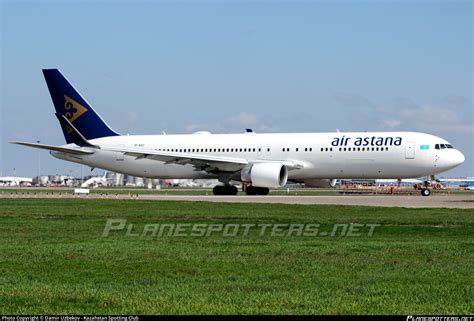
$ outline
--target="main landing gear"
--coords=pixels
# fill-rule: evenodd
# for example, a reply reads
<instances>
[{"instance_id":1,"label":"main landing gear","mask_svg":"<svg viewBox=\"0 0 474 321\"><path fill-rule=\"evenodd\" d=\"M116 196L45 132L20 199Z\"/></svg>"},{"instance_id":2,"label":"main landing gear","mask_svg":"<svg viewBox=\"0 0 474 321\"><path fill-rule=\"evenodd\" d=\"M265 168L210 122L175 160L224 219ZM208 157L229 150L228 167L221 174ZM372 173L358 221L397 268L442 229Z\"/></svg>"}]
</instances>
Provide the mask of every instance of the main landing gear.
<instances>
[{"instance_id":1,"label":"main landing gear","mask_svg":"<svg viewBox=\"0 0 474 321\"><path fill-rule=\"evenodd\" d=\"M213 189L213 194L216 195L237 195L238 193L238 189L233 185L227 184L223 184L225 185L216 185ZM269 188L252 186L253 185L247 185L249 186L244 185L243 187L243 191L248 195L268 195L269 193Z\"/></svg>"},{"instance_id":2,"label":"main landing gear","mask_svg":"<svg viewBox=\"0 0 474 321\"><path fill-rule=\"evenodd\" d=\"M245 193L248 195L268 195L269 193L269 188L261 187L249 186L245 186Z\"/></svg>"},{"instance_id":3,"label":"main landing gear","mask_svg":"<svg viewBox=\"0 0 474 321\"><path fill-rule=\"evenodd\" d=\"M224 185L216 185L213 189L213 194L216 195L237 195L238 191L238 190L235 186L228 184Z\"/></svg>"}]
</instances>

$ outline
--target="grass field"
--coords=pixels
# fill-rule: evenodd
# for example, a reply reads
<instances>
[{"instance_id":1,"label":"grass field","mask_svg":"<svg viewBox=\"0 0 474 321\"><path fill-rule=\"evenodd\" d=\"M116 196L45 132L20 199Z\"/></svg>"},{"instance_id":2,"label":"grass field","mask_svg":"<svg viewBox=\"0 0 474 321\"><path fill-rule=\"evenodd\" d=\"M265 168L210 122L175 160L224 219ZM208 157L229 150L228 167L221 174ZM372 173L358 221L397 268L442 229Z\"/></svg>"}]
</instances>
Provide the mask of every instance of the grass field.
<instances>
[{"instance_id":1,"label":"grass field","mask_svg":"<svg viewBox=\"0 0 474 321\"><path fill-rule=\"evenodd\" d=\"M309 205L257 204L237 204L100 200L42 199L1 199L0 204L0 314L214 314L277 314L281 313L300 314L474 314L474 309L474 210L446 209L418 209ZM273 236L252 231L247 236L223 237L220 232L204 237L186 236L138 237L126 236L124 230L112 231L108 237L102 237L106 219L125 219L134 224L133 231L140 231L147 224L182 223L267 224L320 224L320 230L331 231L334 223L380 224L371 238L363 232L361 237L327 236Z\"/></svg>"}]
</instances>

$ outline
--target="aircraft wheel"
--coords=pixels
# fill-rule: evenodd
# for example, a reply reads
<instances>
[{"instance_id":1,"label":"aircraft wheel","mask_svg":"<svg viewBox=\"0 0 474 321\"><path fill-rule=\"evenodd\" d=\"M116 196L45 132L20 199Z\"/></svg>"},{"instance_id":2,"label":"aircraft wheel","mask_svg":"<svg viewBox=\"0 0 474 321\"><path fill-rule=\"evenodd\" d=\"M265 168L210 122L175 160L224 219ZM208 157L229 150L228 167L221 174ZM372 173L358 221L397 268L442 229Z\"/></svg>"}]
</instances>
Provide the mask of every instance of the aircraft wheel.
<instances>
[{"instance_id":1,"label":"aircraft wheel","mask_svg":"<svg viewBox=\"0 0 474 321\"><path fill-rule=\"evenodd\" d=\"M245 191L247 195L268 195L269 193L269 189L267 188L251 186L248 186Z\"/></svg>"},{"instance_id":2,"label":"aircraft wheel","mask_svg":"<svg viewBox=\"0 0 474 321\"><path fill-rule=\"evenodd\" d=\"M237 187L236 187L232 185L230 185L226 186L226 187L228 194L226 195L236 195L238 194L238 190Z\"/></svg>"},{"instance_id":3,"label":"aircraft wheel","mask_svg":"<svg viewBox=\"0 0 474 321\"><path fill-rule=\"evenodd\" d=\"M224 195L224 186L220 185L216 185L213 189L213 194L216 195Z\"/></svg>"},{"instance_id":4,"label":"aircraft wheel","mask_svg":"<svg viewBox=\"0 0 474 321\"><path fill-rule=\"evenodd\" d=\"M238 190L235 186L231 185L216 185L213 189L213 194L216 195L237 195L238 191Z\"/></svg>"},{"instance_id":5,"label":"aircraft wheel","mask_svg":"<svg viewBox=\"0 0 474 321\"><path fill-rule=\"evenodd\" d=\"M421 191L421 195L424 196L430 196L431 194L431 190L426 188L423 188Z\"/></svg>"},{"instance_id":6,"label":"aircraft wheel","mask_svg":"<svg viewBox=\"0 0 474 321\"><path fill-rule=\"evenodd\" d=\"M269 188L264 188L260 187L259 189L258 187L258 191L257 194L260 195L268 195L269 193Z\"/></svg>"},{"instance_id":7,"label":"aircraft wheel","mask_svg":"<svg viewBox=\"0 0 474 321\"><path fill-rule=\"evenodd\" d=\"M248 195L257 195L257 191L255 187L251 186L247 186L245 190L245 193Z\"/></svg>"}]
</instances>

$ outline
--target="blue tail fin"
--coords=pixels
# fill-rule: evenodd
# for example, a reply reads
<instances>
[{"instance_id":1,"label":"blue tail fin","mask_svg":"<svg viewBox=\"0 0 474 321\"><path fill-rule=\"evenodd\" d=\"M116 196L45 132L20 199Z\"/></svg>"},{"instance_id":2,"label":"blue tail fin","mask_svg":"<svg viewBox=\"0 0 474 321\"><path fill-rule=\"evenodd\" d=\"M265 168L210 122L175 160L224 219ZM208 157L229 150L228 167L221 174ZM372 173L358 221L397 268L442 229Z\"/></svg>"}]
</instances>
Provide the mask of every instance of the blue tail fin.
<instances>
[{"instance_id":1,"label":"blue tail fin","mask_svg":"<svg viewBox=\"0 0 474 321\"><path fill-rule=\"evenodd\" d=\"M75 128L88 140L96 138L111 136L118 136L119 134L110 128L79 93L57 69L44 69L43 73L55 107L57 116L64 115ZM71 136L71 130L65 126L64 122L60 122L61 126L67 143L74 143Z\"/></svg>"}]
</instances>

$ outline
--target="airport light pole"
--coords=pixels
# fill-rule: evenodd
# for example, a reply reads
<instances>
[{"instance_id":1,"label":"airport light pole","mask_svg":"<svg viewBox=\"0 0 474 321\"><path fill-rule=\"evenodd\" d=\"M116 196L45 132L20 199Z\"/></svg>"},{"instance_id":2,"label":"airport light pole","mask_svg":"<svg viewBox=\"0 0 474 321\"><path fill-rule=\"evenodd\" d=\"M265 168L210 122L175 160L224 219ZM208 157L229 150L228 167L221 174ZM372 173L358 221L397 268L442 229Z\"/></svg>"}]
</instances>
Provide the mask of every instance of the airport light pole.
<instances>
[{"instance_id":1,"label":"airport light pole","mask_svg":"<svg viewBox=\"0 0 474 321\"><path fill-rule=\"evenodd\" d=\"M40 158L41 152L42 151L38 150L38 169L37 184L40 188L41 186L41 180L40 171L41 173L40 167L41 163L40 162ZM40 140L37 140L37 143L40 144Z\"/></svg>"}]
</instances>

